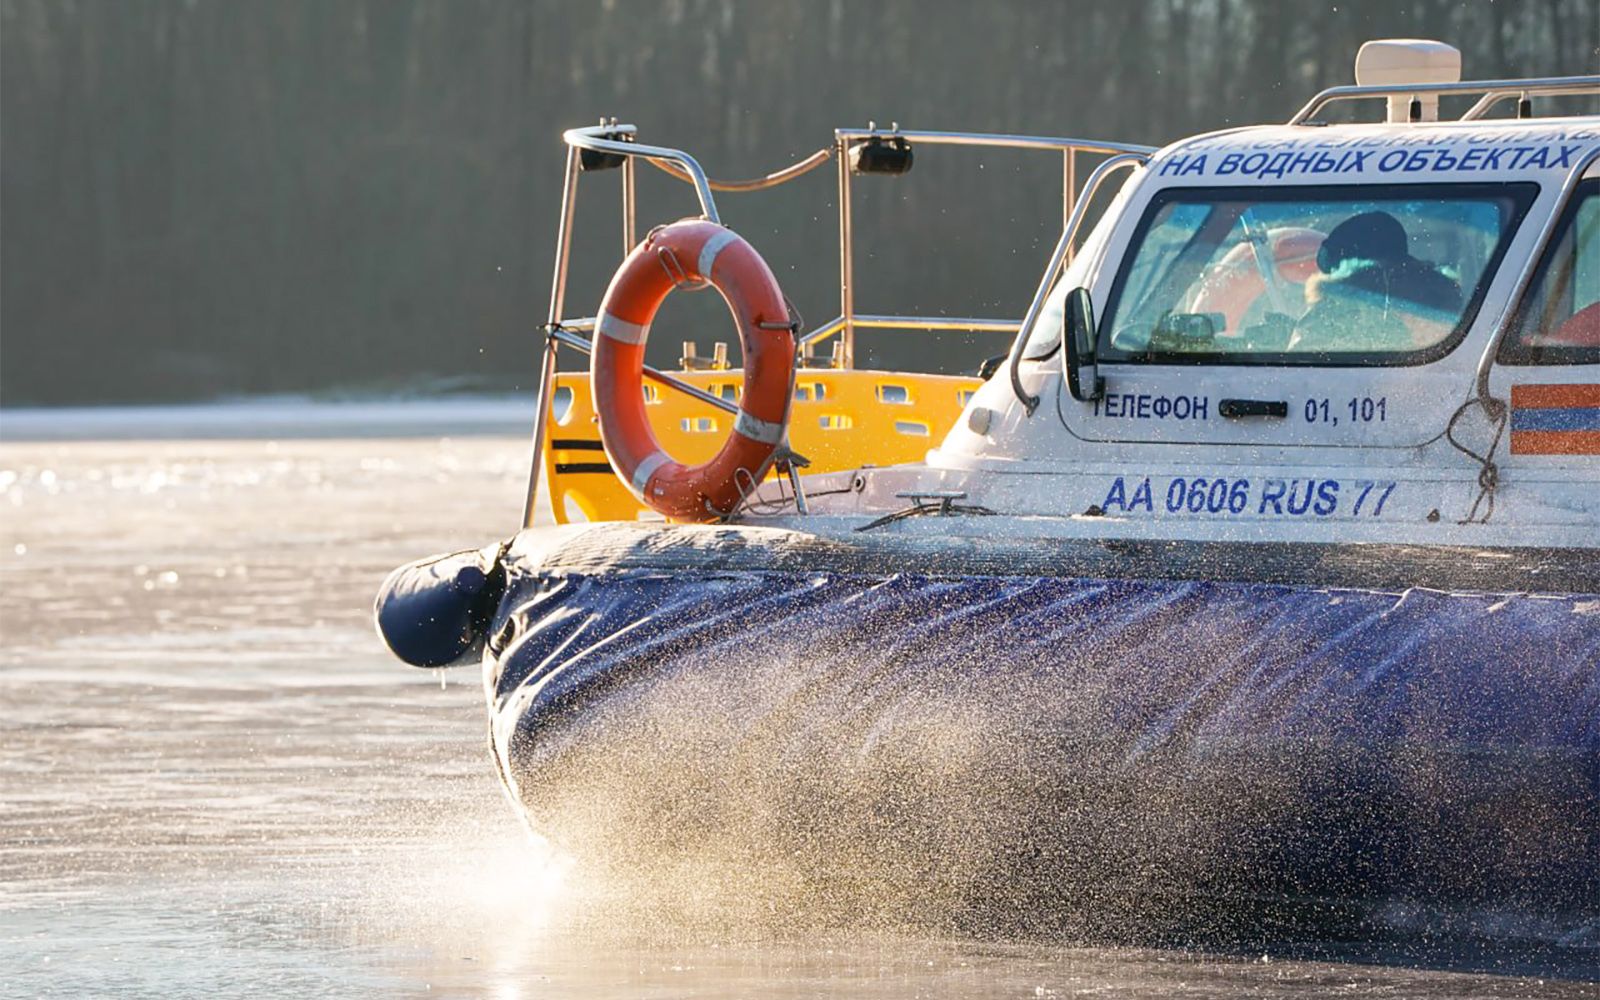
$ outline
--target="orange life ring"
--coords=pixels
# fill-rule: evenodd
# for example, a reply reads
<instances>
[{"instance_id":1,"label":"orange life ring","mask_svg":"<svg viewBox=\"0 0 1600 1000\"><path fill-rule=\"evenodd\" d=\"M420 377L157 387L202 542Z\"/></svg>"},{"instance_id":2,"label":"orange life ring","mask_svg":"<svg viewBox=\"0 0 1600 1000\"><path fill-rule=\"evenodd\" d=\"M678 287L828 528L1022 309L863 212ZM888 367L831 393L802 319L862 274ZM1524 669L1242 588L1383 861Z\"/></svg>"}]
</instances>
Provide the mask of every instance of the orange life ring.
<instances>
[{"instance_id":1,"label":"orange life ring","mask_svg":"<svg viewBox=\"0 0 1600 1000\"><path fill-rule=\"evenodd\" d=\"M592 388L604 450L620 479L643 504L671 518L700 521L712 520L732 513L746 491L765 477L786 434L792 395L796 346L785 299L775 277L758 253L742 237L719 225L703 220L683 220L654 230L623 262L607 288L598 314L591 361ZM646 416L642 384L646 341L652 321L665 298L677 287L695 287L707 283L718 290L736 318L743 352L743 389L732 431L719 452L705 464L689 467L664 454Z\"/></svg>"},{"instance_id":2,"label":"orange life ring","mask_svg":"<svg viewBox=\"0 0 1600 1000\"><path fill-rule=\"evenodd\" d=\"M1267 289L1261 267L1256 261L1254 248L1249 242L1240 242L1203 274L1191 311L1198 313L1222 313L1226 322L1219 335L1236 336L1242 332L1243 321L1250 308ZM1268 235L1277 275L1286 283L1302 285L1319 270L1315 260L1325 234L1313 229L1298 227L1283 227L1269 230Z\"/></svg>"}]
</instances>

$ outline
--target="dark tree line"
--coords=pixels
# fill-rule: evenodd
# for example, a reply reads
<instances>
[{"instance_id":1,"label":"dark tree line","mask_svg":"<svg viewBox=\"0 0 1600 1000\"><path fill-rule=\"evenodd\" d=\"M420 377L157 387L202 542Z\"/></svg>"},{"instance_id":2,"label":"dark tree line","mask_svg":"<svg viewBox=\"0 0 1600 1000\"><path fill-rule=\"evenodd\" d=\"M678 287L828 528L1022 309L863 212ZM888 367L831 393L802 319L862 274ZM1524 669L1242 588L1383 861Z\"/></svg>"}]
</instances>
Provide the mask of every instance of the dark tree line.
<instances>
[{"instance_id":1,"label":"dark tree line","mask_svg":"<svg viewBox=\"0 0 1600 1000\"><path fill-rule=\"evenodd\" d=\"M1349 81L1351 56L1364 38L1403 35L1443 38L1463 49L1468 77L1596 72L1600 6L1592 0L1347 0L1300 5L1268 0L966 3L941 0L854 2L382 0L0 0L0 402L7 404L203 397L351 385L379 389L421 377L474 375L527 384L534 326L544 318L558 209L562 129L610 113L641 124L644 138L692 149L715 175L739 177L767 171L826 143L832 126L896 120L909 127L1069 134L1154 143L1231 123L1283 119L1319 87ZM971 153L921 157L911 178L858 183L864 308L1019 314L1059 221L1060 163ZM722 215L760 247L809 319L836 313L834 186L825 170L773 196L725 196ZM613 174L585 177L570 313L591 312L621 246ZM689 213L687 192L664 177L641 177L645 224Z\"/></svg>"}]
</instances>

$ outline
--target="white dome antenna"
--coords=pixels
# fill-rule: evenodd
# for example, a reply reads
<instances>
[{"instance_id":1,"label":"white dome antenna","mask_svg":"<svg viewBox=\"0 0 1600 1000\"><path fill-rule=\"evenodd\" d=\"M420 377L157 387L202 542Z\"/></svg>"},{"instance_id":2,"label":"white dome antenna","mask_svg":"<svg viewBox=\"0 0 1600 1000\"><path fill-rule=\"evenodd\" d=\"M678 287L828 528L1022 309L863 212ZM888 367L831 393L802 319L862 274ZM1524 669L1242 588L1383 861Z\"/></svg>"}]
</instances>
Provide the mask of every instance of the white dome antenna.
<instances>
[{"instance_id":1,"label":"white dome antenna","mask_svg":"<svg viewBox=\"0 0 1600 1000\"><path fill-rule=\"evenodd\" d=\"M1458 83L1461 79L1461 52L1454 47L1439 41L1420 39L1380 39L1366 41L1358 51L1355 62L1355 81L1360 86L1402 87L1408 84ZM1387 118L1389 122L1438 121L1438 94L1392 95L1387 98Z\"/></svg>"}]
</instances>

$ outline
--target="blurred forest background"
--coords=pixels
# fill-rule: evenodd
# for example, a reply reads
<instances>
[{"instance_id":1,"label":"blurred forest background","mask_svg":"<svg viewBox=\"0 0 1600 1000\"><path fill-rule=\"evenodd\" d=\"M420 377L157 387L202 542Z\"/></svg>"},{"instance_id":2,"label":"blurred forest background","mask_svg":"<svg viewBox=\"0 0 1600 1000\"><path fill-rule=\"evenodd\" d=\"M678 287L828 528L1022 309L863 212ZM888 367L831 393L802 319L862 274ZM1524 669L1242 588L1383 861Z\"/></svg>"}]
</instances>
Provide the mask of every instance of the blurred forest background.
<instances>
[{"instance_id":1,"label":"blurred forest background","mask_svg":"<svg viewBox=\"0 0 1600 1000\"><path fill-rule=\"evenodd\" d=\"M1462 48L1467 78L1597 72L1600 6L1596 0L1323 0L1116 0L1109 2L658 0L0 0L0 405L207 398L269 392L378 393L452 387L517 389L531 383L536 326L546 313L563 159L559 130L610 114L641 125L641 139L691 150L715 177L763 174L828 143L834 126L896 121L909 128L1015 131L1156 143L1228 124L1285 119L1319 87L1350 82L1354 50L1367 37L1434 36ZM859 309L1012 316L1022 313L1061 221L1059 158L928 149L909 177L857 179ZM838 313L834 174L827 168L771 195L722 195L722 216L766 254L790 295L813 324ZM591 315L621 249L616 172L584 175L568 315ZM965 366L994 346L949 343L933 351L888 334L861 361ZM693 212L689 189L641 167L641 228ZM729 339L731 326L695 320L652 347L670 359L682 338Z\"/></svg>"}]
</instances>

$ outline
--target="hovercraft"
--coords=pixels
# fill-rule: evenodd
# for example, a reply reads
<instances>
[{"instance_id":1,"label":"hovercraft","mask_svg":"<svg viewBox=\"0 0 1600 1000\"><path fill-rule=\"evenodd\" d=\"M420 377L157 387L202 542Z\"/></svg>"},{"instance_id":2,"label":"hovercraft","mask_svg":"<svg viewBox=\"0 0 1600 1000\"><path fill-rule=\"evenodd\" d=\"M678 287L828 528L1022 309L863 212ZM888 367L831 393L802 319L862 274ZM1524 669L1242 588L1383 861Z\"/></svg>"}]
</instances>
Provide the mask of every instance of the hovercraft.
<instances>
[{"instance_id":1,"label":"hovercraft","mask_svg":"<svg viewBox=\"0 0 1600 1000\"><path fill-rule=\"evenodd\" d=\"M714 182L687 152L639 143L634 127L613 122L571 131L524 527L510 541L397 569L378 598L379 630L401 659L426 667L482 660L494 761L534 830L597 864L663 873L707 865L851 909L947 902L951 912L1106 929L1135 920L1177 930L1235 913L1256 929L1306 916L1436 930L1511 915L1591 936L1600 912L1600 117L1534 113L1600 90L1600 76L1460 82L1458 52L1437 42L1389 41L1364 45L1353 85L1322 91L1288 122L1198 135L1158 149L1069 138L844 128L815 156L756 181ZM1021 321L857 313L850 190L858 175L903 175L915 154L954 145L1043 151L1065 166L1064 227ZM841 315L807 331L755 247L721 223L713 192L776 187L832 160L838 172ZM626 255L593 317L570 318L564 294L579 177L614 167L622 175ZM883 329L979 331L1010 337L1009 350L972 377L855 368L856 337ZM687 345L677 372L644 363L657 308L674 291L716 288L737 322L743 368ZM694 185L700 214L634 237L634 168L642 160ZM1384 121L1338 123L1376 101ZM545 498L556 525L533 525ZM559 367L583 353L587 373Z\"/></svg>"}]
</instances>

